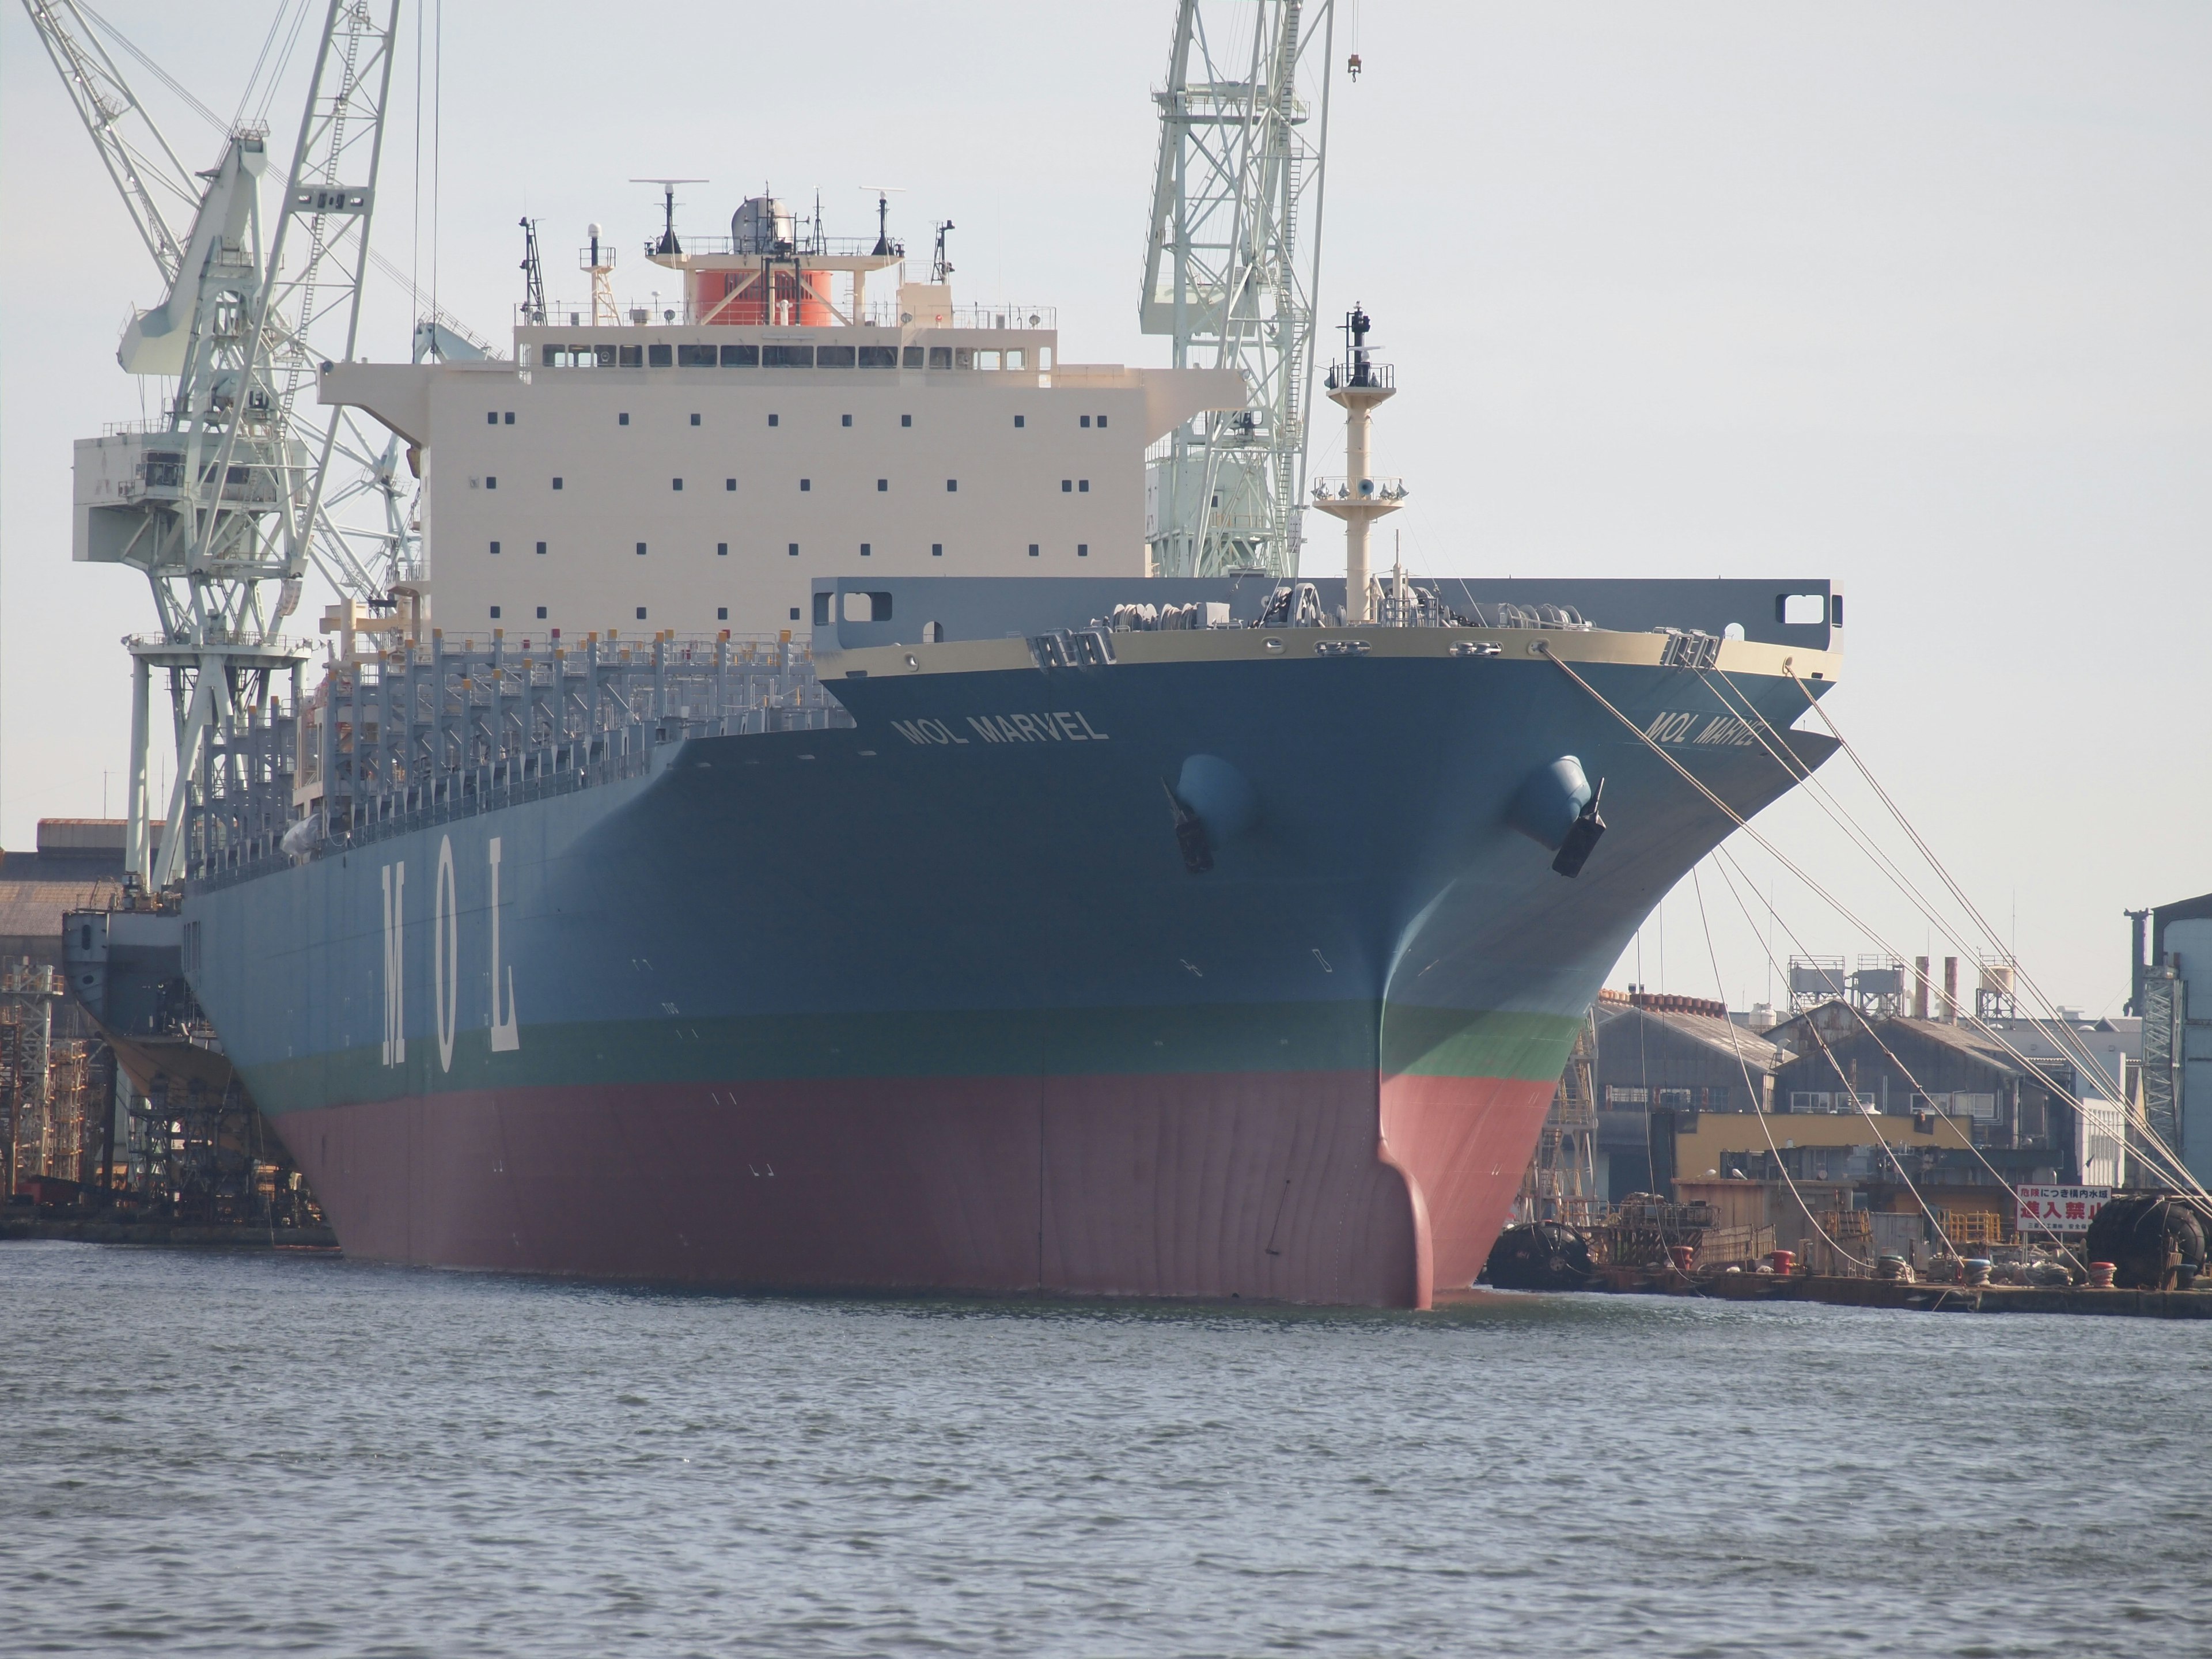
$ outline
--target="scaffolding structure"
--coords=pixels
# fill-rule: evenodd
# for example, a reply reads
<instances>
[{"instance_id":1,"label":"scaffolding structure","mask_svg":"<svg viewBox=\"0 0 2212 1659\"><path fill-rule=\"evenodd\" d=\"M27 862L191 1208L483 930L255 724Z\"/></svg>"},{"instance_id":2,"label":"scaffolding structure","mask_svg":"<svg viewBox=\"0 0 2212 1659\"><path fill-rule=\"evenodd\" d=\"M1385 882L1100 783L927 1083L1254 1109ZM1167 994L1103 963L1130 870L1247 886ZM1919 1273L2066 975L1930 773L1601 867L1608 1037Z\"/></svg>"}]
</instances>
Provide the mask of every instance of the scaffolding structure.
<instances>
[{"instance_id":1,"label":"scaffolding structure","mask_svg":"<svg viewBox=\"0 0 2212 1659\"><path fill-rule=\"evenodd\" d=\"M32 1190L33 1182L50 1181L82 1185L103 1183L110 1130L104 1106L108 1096L106 1045L92 1036L77 1034L75 1006L66 1001L66 986L52 967L19 959L0 970L0 1141L5 1141L5 1197Z\"/></svg>"},{"instance_id":2,"label":"scaffolding structure","mask_svg":"<svg viewBox=\"0 0 2212 1659\"><path fill-rule=\"evenodd\" d=\"M1601 1221L1606 1205L1597 1188L1595 1164L1597 1123L1593 1067L1598 1048L1594 1012L1583 1024L1547 1114L1534 1157L1523 1176L1515 1207L1515 1219L1522 1222L1556 1220L1577 1228L1589 1228Z\"/></svg>"}]
</instances>

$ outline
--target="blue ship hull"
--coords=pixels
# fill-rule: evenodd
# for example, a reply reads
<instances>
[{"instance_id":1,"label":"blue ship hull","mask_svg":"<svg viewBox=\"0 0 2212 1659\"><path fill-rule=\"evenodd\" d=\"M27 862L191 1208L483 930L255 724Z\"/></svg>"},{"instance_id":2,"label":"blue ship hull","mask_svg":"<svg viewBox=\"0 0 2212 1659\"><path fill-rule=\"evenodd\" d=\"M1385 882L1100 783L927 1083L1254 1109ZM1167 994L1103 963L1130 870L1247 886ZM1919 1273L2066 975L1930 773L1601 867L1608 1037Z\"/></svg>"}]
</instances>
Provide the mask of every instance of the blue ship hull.
<instances>
[{"instance_id":1,"label":"blue ship hull","mask_svg":"<svg viewBox=\"0 0 2212 1659\"><path fill-rule=\"evenodd\" d=\"M377 826L305 863L200 884L186 899L192 983L249 1087L307 1174L349 1251L399 1261L735 1286L1034 1291L1425 1305L1436 1285L1468 1283L1506 1215L1577 1027L1614 960L1656 901L1732 827L1621 720L1542 657L1431 654L1013 666L835 679L851 728L669 740L632 778ZM1794 780L1736 727L1709 677L1680 669L1593 659L1577 672L1711 790L1747 817ZM1565 755L1601 781L1606 834L1572 879L1513 821L1526 781ZM1194 756L1228 768L1243 810L1215 809L1200 874L1176 831ZM1797 684L1768 674L1733 683L1780 729L1805 710ZM1793 732L1798 762L1817 765L1829 745Z\"/></svg>"}]
</instances>

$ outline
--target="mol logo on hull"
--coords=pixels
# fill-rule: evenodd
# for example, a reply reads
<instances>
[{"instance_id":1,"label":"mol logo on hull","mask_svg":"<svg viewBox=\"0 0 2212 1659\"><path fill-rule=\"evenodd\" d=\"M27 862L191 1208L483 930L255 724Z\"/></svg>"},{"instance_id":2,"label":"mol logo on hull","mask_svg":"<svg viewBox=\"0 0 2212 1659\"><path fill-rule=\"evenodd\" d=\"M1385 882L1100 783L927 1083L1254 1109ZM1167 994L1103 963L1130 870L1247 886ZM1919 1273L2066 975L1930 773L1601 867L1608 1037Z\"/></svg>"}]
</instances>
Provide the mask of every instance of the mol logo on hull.
<instances>
[{"instance_id":1,"label":"mol logo on hull","mask_svg":"<svg viewBox=\"0 0 2212 1659\"><path fill-rule=\"evenodd\" d=\"M441 1072L450 1072L458 1027L459 930L456 876L450 836L441 837L435 882L431 945L434 1012ZM404 860L381 867L383 1019L382 1063L388 1067L404 1064L406 1058L404 939L406 866ZM520 1045L512 967L504 969L504 1012L501 1008L501 838L494 836L488 843L491 1005L488 1025L491 1052L517 1052Z\"/></svg>"}]
</instances>

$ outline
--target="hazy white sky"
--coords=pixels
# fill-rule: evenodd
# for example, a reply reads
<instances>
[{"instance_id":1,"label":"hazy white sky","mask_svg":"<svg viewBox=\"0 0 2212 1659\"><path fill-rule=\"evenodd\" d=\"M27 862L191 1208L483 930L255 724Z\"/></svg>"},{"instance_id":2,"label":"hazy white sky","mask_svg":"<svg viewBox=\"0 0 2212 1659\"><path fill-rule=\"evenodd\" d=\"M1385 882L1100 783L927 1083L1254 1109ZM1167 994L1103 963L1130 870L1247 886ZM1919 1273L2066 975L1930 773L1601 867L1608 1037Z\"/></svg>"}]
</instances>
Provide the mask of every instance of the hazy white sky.
<instances>
[{"instance_id":1,"label":"hazy white sky","mask_svg":"<svg viewBox=\"0 0 2212 1659\"><path fill-rule=\"evenodd\" d=\"M1363 78L1336 83L1322 283L1325 314L1366 303L1404 388L1379 422L1377 463L1417 492L1400 520L1409 566L1448 574L1832 575L1850 597L1847 667L1834 713L2040 982L2062 1000L2115 1012L2126 988L2124 908L2212 890L2212 768L2206 763L2212 552L2212 9L2201 4L1363 3L1357 8ZM823 200L832 231L871 228L862 184L899 184L893 226L915 248L947 217L963 297L1055 305L1071 359L1164 362L1134 318L1170 0L1084 7L944 0L927 8L855 0L830 10L676 3L619 20L600 4L445 7L438 166L423 111L421 238L409 186L419 164L411 61L401 64L376 240L480 332L501 338L520 291L518 217L541 217L554 289L578 294L570 257L592 218L635 246L656 214L634 174L699 174L683 223L714 233L751 186ZM117 640L152 617L139 577L68 563L70 441L143 410L112 349L131 308L159 298L153 271L20 9L0 11L0 182L12 244L0 295L0 842L26 848L42 815L120 812L128 670ZM195 96L226 114L235 106L276 0L195 9L106 0L105 13ZM1800 801L1761 825L1907 954L1931 948L1929 927ZM1641 939L1645 982L1710 995L1715 978L1686 887ZM1738 1005L1765 994L1764 948L1709 888L1725 988ZM1776 902L1808 948L1845 955L1875 946L1782 875ZM188 161L212 162L219 135L126 63ZM407 310L387 284L364 336L368 356L404 358ZM1315 526L1309 568L1342 568L1334 526ZM280 140L297 120L297 73L271 109ZM1856 812L1872 805L1839 771L1830 781ZM1341 440L1325 434L1312 462L1327 471Z\"/></svg>"}]
</instances>

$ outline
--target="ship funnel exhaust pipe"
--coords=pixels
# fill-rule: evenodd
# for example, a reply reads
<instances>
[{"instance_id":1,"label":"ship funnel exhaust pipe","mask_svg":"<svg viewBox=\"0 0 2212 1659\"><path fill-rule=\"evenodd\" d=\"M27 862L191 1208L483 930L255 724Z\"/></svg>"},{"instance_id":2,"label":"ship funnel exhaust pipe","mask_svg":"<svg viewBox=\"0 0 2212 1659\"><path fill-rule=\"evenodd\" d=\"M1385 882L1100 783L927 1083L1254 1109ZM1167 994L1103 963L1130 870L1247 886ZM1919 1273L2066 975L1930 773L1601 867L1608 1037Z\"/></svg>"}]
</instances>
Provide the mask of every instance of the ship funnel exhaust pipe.
<instances>
[{"instance_id":1,"label":"ship funnel exhaust pipe","mask_svg":"<svg viewBox=\"0 0 2212 1659\"><path fill-rule=\"evenodd\" d=\"M1591 785L1577 757L1566 755L1531 774L1516 793L1507 818L1512 828L1555 853L1553 870L1568 878L1577 876L1607 827L1598 810L1604 781Z\"/></svg>"}]
</instances>

